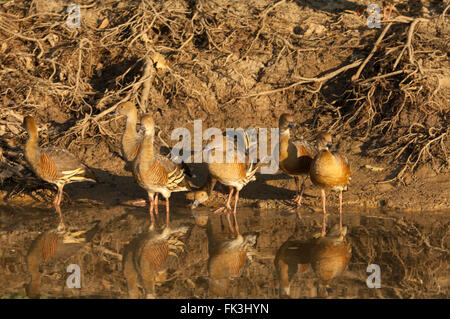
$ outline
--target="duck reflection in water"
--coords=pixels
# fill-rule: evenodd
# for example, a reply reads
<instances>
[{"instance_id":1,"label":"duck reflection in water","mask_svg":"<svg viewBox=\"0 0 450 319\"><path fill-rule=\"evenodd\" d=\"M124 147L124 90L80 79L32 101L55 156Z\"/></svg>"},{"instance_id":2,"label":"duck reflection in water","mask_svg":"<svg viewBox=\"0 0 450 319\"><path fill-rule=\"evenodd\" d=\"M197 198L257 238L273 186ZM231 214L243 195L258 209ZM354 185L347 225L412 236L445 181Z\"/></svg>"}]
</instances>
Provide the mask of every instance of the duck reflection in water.
<instances>
[{"instance_id":1,"label":"duck reflection in water","mask_svg":"<svg viewBox=\"0 0 450 319\"><path fill-rule=\"evenodd\" d=\"M306 272L311 266L321 285L328 287L332 280L341 275L345 270L351 258L351 244L346 240L347 227L343 227L341 235L339 233L339 225L334 225L326 235L321 237L321 233L313 235L312 238L304 240L296 240L293 238L295 234L286 241L282 245L277 252L275 259L275 266L280 284L280 297L291 297L291 284L296 274Z\"/></svg>"},{"instance_id":2,"label":"duck reflection in water","mask_svg":"<svg viewBox=\"0 0 450 319\"><path fill-rule=\"evenodd\" d=\"M235 235L230 240L229 235L219 232L214 232L210 218L207 222L207 228L209 259L208 262L209 286L210 292L217 296L226 297L230 295L230 285L232 280L241 276L247 263L247 259L251 260L256 251L255 250L257 235L253 234Z\"/></svg>"},{"instance_id":3,"label":"duck reflection in water","mask_svg":"<svg viewBox=\"0 0 450 319\"><path fill-rule=\"evenodd\" d=\"M165 227L163 231L151 230L141 234L136 237L125 247L123 261L123 272L127 282L128 294L129 298L135 299L140 297L140 293L139 286L143 287L145 298L150 299L156 298L155 290L155 286L166 281L167 271L178 267L178 258L184 251L185 244L182 240L188 233L189 227L185 226L181 226L176 228Z\"/></svg>"},{"instance_id":4,"label":"duck reflection in water","mask_svg":"<svg viewBox=\"0 0 450 319\"><path fill-rule=\"evenodd\" d=\"M74 255L84 246L90 241L98 230L98 222L93 225L89 225L87 230L62 230L58 228L47 231L39 235L32 243L26 257L28 269L31 275L31 280L29 284L26 288L27 296L31 298L39 298L41 285L41 275L39 268L41 264L66 259Z\"/></svg>"}]
</instances>

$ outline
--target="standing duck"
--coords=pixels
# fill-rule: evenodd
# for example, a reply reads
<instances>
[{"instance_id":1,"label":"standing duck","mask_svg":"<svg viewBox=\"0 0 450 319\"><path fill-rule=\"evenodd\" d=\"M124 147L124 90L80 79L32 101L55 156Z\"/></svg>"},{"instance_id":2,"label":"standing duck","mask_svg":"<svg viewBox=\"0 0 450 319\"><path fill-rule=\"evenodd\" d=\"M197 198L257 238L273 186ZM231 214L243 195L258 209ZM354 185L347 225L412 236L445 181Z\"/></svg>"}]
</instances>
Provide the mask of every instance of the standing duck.
<instances>
[{"instance_id":1,"label":"standing duck","mask_svg":"<svg viewBox=\"0 0 450 319\"><path fill-rule=\"evenodd\" d=\"M235 150L234 159L230 162L225 162L226 155L224 151L214 149L209 151L210 156L222 158L222 162L212 160L208 162L208 170L211 177L211 180L208 185L208 191L205 195L209 195L216 181L218 181L224 185L229 187L229 192L228 199L225 206L218 208L214 213L219 213L226 212L231 232L234 233L239 234L239 228L236 215L237 205L239 197L239 192L250 182L256 180L255 174L262 162L259 162L256 166L251 163L239 162L238 155L239 150ZM231 200L234 190L236 190L234 201L234 209L231 208ZM234 217L234 228L231 226L230 217L231 212ZM225 135L223 138L223 146L230 142ZM246 149L249 145L248 137L246 137ZM214 136L210 141L210 142L214 142ZM204 198L205 193L203 195Z\"/></svg>"},{"instance_id":2,"label":"standing duck","mask_svg":"<svg viewBox=\"0 0 450 319\"><path fill-rule=\"evenodd\" d=\"M53 147L41 149L38 144L38 130L34 118L27 115L24 119L23 125L29 135L25 147L25 157L27 161L36 175L43 180L56 185L58 189L57 194L53 202L55 209L59 214L60 222L58 228L63 229L65 227L60 207L63 193L63 189L65 185L70 183L87 181L96 182L97 180L93 171L85 165L77 158L67 150L60 148Z\"/></svg>"},{"instance_id":3,"label":"standing duck","mask_svg":"<svg viewBox=\"0 0 450 319\"><path fill-rule=\"evenodd\" d=\"M290 137L290 129L295 127L292 115L285 113L280 116L279 121L280 138L279 145L279 166L282 171L290 176L293 176L296 184L296 195L291 202L298 207L301 205L302 198L304 190L305 182L309 174L310 167L313 159L312 155L308 152L306 143L299 141L293 142ZM299 177L303 178L302 179L301 189L299 186Z\"/></svg>"},{"instance_id":4,"label":"standing duck","mask_svg":"<svg viewBox=\"0 0 450 319\"><path fill-rule=\"evenodd\" d=\"M139 151L140 145L143 139L143 136L137 132L137 122L138 118L137 114L137 110L134 103L127 101L119 104L116 109L116 114L127 117L126 121L125 130L121 142L121 147L122 155L126 162L125 169L128 170L132 170L132 163L136 157ZM167 157L170 155L170 149L155 141L155 147L153 148L159 150L159 152L164 152L163 155ZM182 162L182 166L187 176L194 177L186 164ZM158 193L155 196L155 209L157 214L158 208ZM134 202L135 205L145 205L145 200L139 200Z\"/></svg>"},{"instance_id":5,"label":"standing duck","mask_svg":"<svg viewBox=\"0 0 450 319\"><path fill-rule=\"evenodd\" d=\"M146 114L141 118L141 125L145 133L138 152L133 164L133 173L139 185L147 191L150 203L149 210L151 221L150 226L150 230L154 230L154 217L155 203L155 194L159 193L166 199L166 226L169 227L169 199L172 192L188 191L190 186L185 179L185 175L184 170L181 165L176 164L166 157L165 157L154 151L155 124L152 115Z\"/></svg>"},{"instance_id":6,"label":"standing duck","mask_svg":"<svg viewBox=\"0 0 450 319\"><path fill-rule=\"evenodd\" d=\"M319 152L315 157L311 165L310 173L310 177L313 184L321 188L323 212L323 219L322 236L324 236L326 232L326 197L325 190L339 191L339 213L340 219L339 230L339 234L342 235L342 194L343 190L347 190L347 187L350 182L352 173L350 169L348 161L346 157L330 152L329 148L332 146L332 138L330 134L325 132L318 135L317 141L317 147Z\"/></svg>"}]
</instances>

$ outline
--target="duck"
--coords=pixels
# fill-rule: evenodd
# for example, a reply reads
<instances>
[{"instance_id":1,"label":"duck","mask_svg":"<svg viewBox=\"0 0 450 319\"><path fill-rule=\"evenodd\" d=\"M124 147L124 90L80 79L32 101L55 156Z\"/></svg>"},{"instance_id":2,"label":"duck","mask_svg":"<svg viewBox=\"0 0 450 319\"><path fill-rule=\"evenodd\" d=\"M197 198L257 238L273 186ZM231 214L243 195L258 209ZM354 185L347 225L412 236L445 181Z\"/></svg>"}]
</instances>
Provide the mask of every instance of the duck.
<instances>
[{"instance_id":1,"label":"duck","mask_svg":"<svg viewBox=\"0 0 450 319\"><path fill-rule=\"evenodd\" d=\"M229 187L229 192L227 201L225 205L215 210L214 213L217 214L226 213L231 232L239 235L239 227L237 219L237 205L240 191L249 183L256 180L255 174L263 162L259 162L254 166L252 162L248 163L239 161L239 150L235 150L234 158L229 162L225 161L226 155L223 150L226 144L232 142L227 136L223 136L223 146L222 150L210 149L208 152L209 159L207 161L208 171L211 177L211 181L206 183L206 187L208 191L200 190L201 193L196 194L198 197L203 196L202 200L204 201L210 194L216 182L217 181L224 185ZM245 134L246 150L249 148L249 143L248 136ZM234 201L234 209L231 208L231 200L235 190ZM231 213L234 218L234 225L233 227L230 218ZM214 135L209 141L209 145L215 141ZM222 161L215 161L216 158L222 159ZM247 154L243 156L245 158Z\"/></svg>"},{"instance_id":2,"label":"duck","mask_svg":"<svg viewBox=\"0 0 450 319\"><path fill-rule=\"evenodd\" d=\"M54 207L59 216L59 229L63 230L65 226L60 206L63 195L63 189L65 185L75 182L83 182L85 181L94 182L98 181L96 174L89 167L84 164L74 155L65 149L56 147L40 148L39 143L38 129L35 119L31 116L24 116L23 125L28 134L28 138L26 142L24 151L26 160L35 174L41 179L57 186L57 193L53 202Z\"/></svg>"},{"instance_id":3,"label":"duck","mask_svg":"<svg viewBox=\"0 0 450 319\"><path fill-rule=\"evenodd\" d=\"M138 154L133 162L133 174L138 184L148 192L149 204L150 224L149 229L153 230L155 226L154 211L157 215L157 196L155 200L155 194L160 194L165 198L166 206L166 227L169 227L170 214L169 199L173 192L190 191L192 186L185 180L185 172L182 165L175 163L168 158L154 151L155 123L151 114L145 114L141 119L141 125L144 131L144 136L139 148Z\"/></svg>"},{"instance_id":4,"label":"duck","mask_svg":"<svg viewBox=\"0 0 450 319\"><path fill-rule=\"evenodd\" d=\"M306 179L308 178L313 157L308 149L309 145L304 141L293 141L290 136L290 129L295 127L293 116L287 113L283 113L279 119L279 129L280 133L279 148L279 166L282 171L288 175L294 178L296 185L296 195L290 202L300 208L302 200ZM299 181L302 177L302 181L301 188Z\"/></svg>"},{"instance_id":5,"label":"duck","mask_svg":"<svg viewBox=\"0 0 450 319\"><path fill-rule=\"evenodd\" d=\"M183 253L185 245L182 239L188 233L189 229L186 225L174 228L165 228L160 232L153 230L140 234L129 243L125 248L123 258L122 270L127 282L127 289L129 298L135 299L139 297L139 291L138 286L141 284L145 292L145 298L152 299L156 298L155 288L156 284L164 281L165 270L173 265L174 257L178 259L181 253Z\"/></svg>"},{"instance_id":6,"label":"duck","mask_svg":"<svg viewBox=\"0 0 450 319\"><path fill-rule=\"evenodd\" d=\"M214 177L213 179L209 173L208 174L207 179L205 183L199 188L189 193L187 197L192 200L190 207L192 210L197 208L200 205L205 203L210 197L217 181Z\"/></svg>"},{"instance_id":7,"label":"duck","mask_svg":"<svg viewBox=\"0 0 450 319\"><path fill-rule=\"evenodd\" d=\"M344 190L347 190L350 182L352 173L349 164L348 159L344 156L331 152L330 149L332 146L332 137L330 133L326 132L322 132L317 137L316 142L318 153L313 159L310 170L310 177L313 184L321 189L323 216L322 235L324 236L326 232L326 190L331 190L339 192L339 218L340 216L339 231L342 235L342 194Z\"/></svg>"}]
</instances>

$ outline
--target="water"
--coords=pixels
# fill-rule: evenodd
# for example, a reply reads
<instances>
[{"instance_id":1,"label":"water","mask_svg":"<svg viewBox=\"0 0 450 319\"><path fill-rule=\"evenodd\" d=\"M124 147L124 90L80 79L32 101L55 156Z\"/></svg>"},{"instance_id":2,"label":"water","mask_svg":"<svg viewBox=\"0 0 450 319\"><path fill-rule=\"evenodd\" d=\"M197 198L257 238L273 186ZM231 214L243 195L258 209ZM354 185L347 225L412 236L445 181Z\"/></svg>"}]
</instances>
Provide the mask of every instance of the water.
<instances>
[{"instance_id":1,"label":"water","mask_svg":"<svg viewBox=\"0 0 450 319\"><path fill-rule=\"evenodd\" d=\"M351 256L344 272L327 283L318 277L319 267L341 265L346 262L338 252L319 251L319 246L313 238L321 229L322 217L320 213L305 213L300 216L285 211L238 209L238 219L243 243L239 244L231 234L225 216L208 215L206 208L196 210L195 219L190 210L173 205L171 215L171 230L187 226L186 233L170 237L170 255L165 259L155 253L163 251L168 240L147 233L149 222L147 209L123 206L103 207L73 207L63 209L66 224L72 233L58 237L52 229L57 226L57 216L53 210L19 207L0 207L0 297L16 298L39 295L43 298L127 298L131 276L140 272L148 279L146 283L136 281L134 293L139 297L168 298L280 298L280 276L283 262L288 266L289 298L449 298L449 266L448 262L449 234L448 212L436 213L409 213L382 211L344 212L344 224L348 230L342 242L334 236L331 240L335 246L351 247ZM380 288L368 288L366 281L369 275L366 268L372 264L380 266ZM122 267L123 252L127 249L136 255L130 272L125 277ZM66 272L70 264L79 265L81 288L68 288L67 279L74 283L73 272ZM338 222L338 215L331 209L328 220L328 231ZM274 260L277 253L285 260L275 266ZM164 210L160 206L160 225L164 225ZM134 246L128 243L133 240L139 243ZM77 243L80 239L88 242ZM76 232L90 230L86 233Z\"/></svg>"}]
</instances>

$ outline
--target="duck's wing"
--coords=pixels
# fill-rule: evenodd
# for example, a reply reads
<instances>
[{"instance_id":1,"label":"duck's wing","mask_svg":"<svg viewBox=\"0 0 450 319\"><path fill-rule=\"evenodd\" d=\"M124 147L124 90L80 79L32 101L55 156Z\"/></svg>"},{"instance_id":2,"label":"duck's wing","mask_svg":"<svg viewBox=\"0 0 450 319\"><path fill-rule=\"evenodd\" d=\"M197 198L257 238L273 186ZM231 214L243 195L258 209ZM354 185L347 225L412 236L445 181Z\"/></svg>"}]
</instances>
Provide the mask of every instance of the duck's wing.
<instances>
[{"instance_id":1,"label":"duck's wing","mask_svg":"<svg viewBox=\"0 0 450 319\"><path fill-rule=\"evenodd\" d=\"M185 182L185 173L183 168L181 164L177 164L172 161L168 158L162 155L158 154L154 156L159 166L161 166L167 175L167 179L166 186L171 189L175 190L180 187L184 190L184 188L190 188L189 184Z\"/></svg>"},{"instance_id":2,"label":"duck's wing","mask_svg":"<svg viewBox=\"0 0 450 319\"><path fill-rule=\"evenodd\" d=\"M55 179L64 178L74 181L79 180L86 180L97 181L97 178L94 172L84 164L74 155L67 150L60 148L50 147L52 148L45 148L41 150L41 157L38 165L42 173Z\"/></svg>"},{"instance_id":3,"label":"duck's wing","mask_svg":"<svg viewBox=\"0 0 450 319\"><path fill-rule=\"evenodd\" d=\"M307 156L312 157L314 156L312 155L317 153L317 150L311 145L313 144L304 139L294 139L296 140L292 140L292 144L297 148L297 157Z\"/></svg>"}]
</instances>

